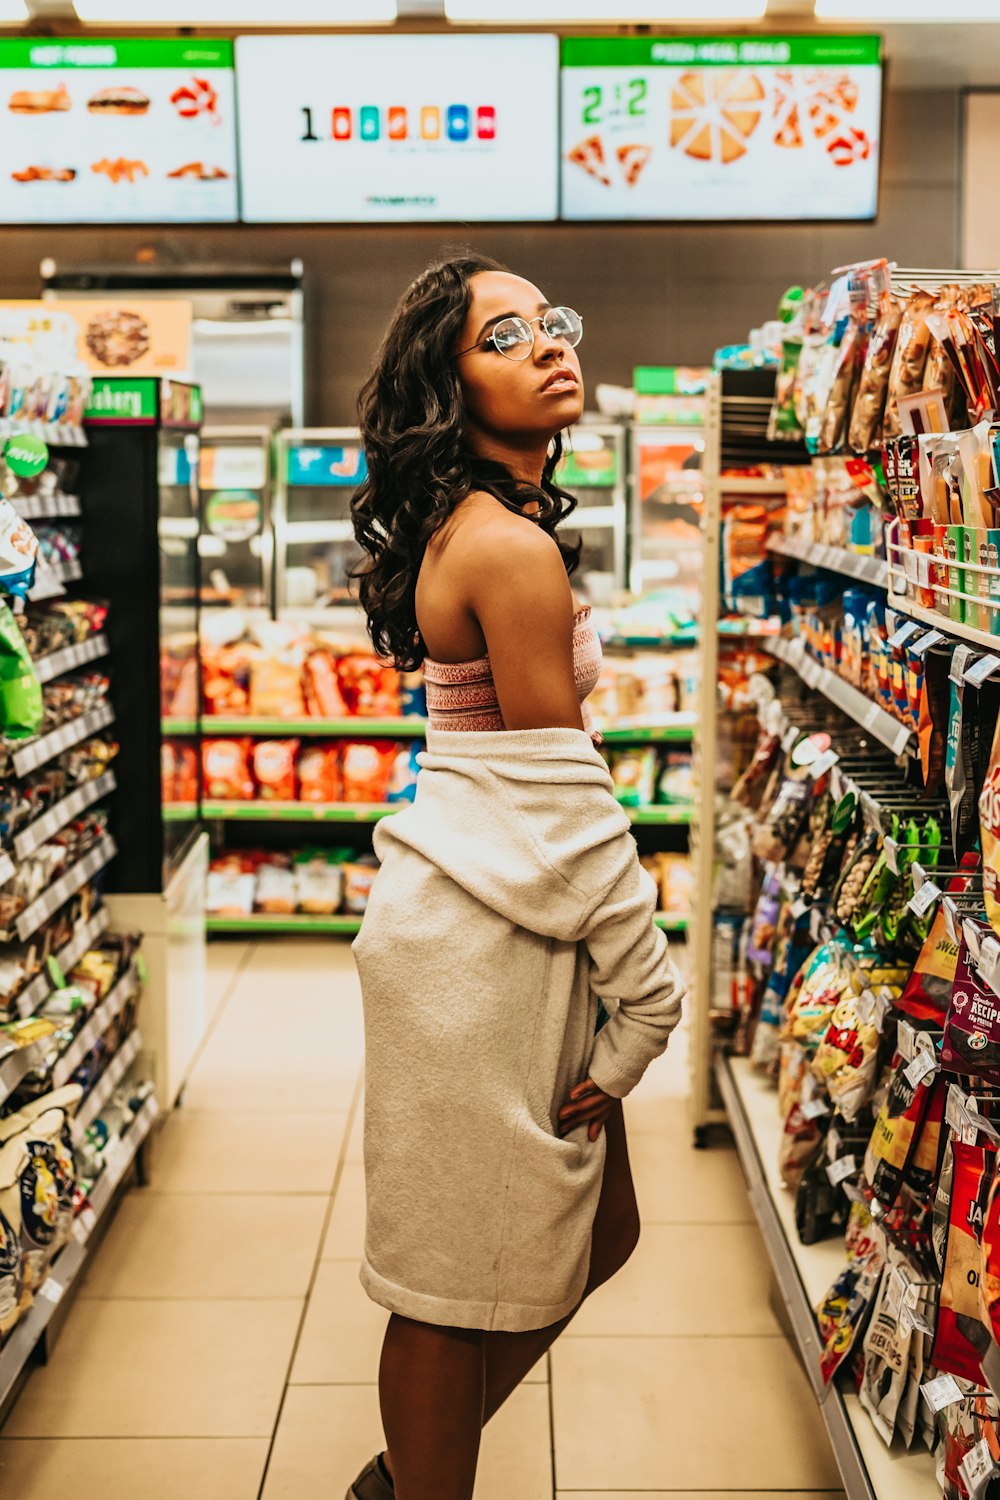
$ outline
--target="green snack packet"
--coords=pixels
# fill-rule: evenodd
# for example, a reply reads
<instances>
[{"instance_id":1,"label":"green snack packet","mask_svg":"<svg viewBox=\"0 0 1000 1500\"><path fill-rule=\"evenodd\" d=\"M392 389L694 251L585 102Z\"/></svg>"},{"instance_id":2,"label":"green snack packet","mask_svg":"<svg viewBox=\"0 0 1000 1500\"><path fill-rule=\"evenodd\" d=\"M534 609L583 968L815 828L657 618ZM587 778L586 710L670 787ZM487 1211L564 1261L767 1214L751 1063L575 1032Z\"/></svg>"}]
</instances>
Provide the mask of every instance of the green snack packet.
<instances>
[{"instance_id":1,"label":"green snack packet","mask_svg":"<svg viewBox=\"0 0 1000 1500\"><path fill-rule=\"evenodd\" d=\"M12 611L5 602L0 601L0 731L6 738L17 739L38 735L43 722L43 702L42 689L22 635Z\"/></svg>"}]
</instances>

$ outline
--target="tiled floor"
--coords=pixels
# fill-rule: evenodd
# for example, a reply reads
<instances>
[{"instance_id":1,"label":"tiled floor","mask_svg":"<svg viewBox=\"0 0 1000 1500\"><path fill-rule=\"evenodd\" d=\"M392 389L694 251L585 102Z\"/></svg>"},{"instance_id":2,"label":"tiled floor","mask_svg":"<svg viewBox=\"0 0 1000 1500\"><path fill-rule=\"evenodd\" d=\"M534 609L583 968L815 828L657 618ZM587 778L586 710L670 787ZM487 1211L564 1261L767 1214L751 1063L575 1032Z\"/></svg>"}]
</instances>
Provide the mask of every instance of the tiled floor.
<instances>
[{"instance_id":1,"label":"tiled floor","mask_svg":"<svg viewBox=\"0 0 1000 1500\"><path fill-rule=\"evenodd\" d=\"M380 1444L376 1373L385 1314L363 1294L356 1276L365 1214L359 1109L362 1029L356 978L347 944L298 942L210 947L211 978L223 1000L180 1109L165 1124L153 1162L153 1186L128 1196L86 1279L50 1366L34 1373L0 1440L0 1494L26 1500L134 1500L342 1500L348 1482ZM685 1115L686 1062L682 1035L627 1103L631 1148L644 1229L638 1252L620 1277L598 1292L485 1432L476 1500L684 1500L785 1500L836 1495L840 1482L806 1380L768 1308L766 1261L732 1149L693 1153Z\"/></svg>"}]
</instances>

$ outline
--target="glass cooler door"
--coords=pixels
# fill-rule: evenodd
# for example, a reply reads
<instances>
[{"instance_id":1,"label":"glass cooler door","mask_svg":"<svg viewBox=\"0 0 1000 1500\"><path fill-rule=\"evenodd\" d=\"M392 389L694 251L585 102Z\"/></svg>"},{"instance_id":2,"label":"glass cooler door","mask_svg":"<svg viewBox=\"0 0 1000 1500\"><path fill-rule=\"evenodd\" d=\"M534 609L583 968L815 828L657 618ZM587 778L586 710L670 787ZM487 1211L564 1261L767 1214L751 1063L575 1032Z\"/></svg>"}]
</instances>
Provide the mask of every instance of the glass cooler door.
<instances>
[{"instance_id":1,"label":"glass cooler door","mask_svg":"<svg viewBox=\"0 0 1000 1500\"><path fill-rule=\"evenodd\" d=\"M350 510L351 499L367 472L358 429L350 428L284 430L278 434L274 507L275 555L275 599L277 616L314 620L351 604L355 591L349 572L364 556L354 539Z\"/></svg>"},{"instance_id":2,"label":"glass cooler door","mask_svg":"<svg viewBox=\"0 0 1000 1500\"><path fill-rule=\"evenodd\" d=\"M160 556L160 668L164 842L164 886L188 851L200 826L200 771L198 741L198 720L200 708L199 637L199 439L196 432L160 427L157 463L159 486L158 532Z\"/></svg>"},{"instance_id":3,"label":"glass cooler door","mask_svg":"<svg viewBox=\"0 0 1000 1500\"><path fill-rule=\"evenodd\" d=\"M557 484L577 498L577 507L561 529L568 540L583 541L579 567L573 576L574 588L583 599L596 606L610 605L613 595L627 586L626 557L627 513L625 428L619 424L584 421L564 436L564 456L555 476Z\"/></svg>"}]
</instances>

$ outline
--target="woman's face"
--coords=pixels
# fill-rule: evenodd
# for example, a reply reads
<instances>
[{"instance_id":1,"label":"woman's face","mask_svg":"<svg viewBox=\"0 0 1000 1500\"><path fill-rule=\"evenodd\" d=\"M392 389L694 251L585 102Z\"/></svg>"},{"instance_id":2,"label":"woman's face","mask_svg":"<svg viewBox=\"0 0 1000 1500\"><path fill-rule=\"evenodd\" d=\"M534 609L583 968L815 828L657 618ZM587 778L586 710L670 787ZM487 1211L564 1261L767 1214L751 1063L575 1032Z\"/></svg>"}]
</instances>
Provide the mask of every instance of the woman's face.
<instances>
[{"instance_id":1,"label":"woman's face","mask_svg":"<svg viewBox=\"0 0 1000 1500\"><path fill-rule=\"evenodd\" d=\"M510 273L488 271L471 278L471 304L455 352L472 349L456 361L469 426L497 439L537 439L547 443L556 433L578 421L586 398L577 350L547 335L539 319L550 306L537 287ZM534 333L534 347L528 358L517 362L500 354L492 342L485 342L496 321L514 315L529 322Z\"/></svg>"}]
</instances>

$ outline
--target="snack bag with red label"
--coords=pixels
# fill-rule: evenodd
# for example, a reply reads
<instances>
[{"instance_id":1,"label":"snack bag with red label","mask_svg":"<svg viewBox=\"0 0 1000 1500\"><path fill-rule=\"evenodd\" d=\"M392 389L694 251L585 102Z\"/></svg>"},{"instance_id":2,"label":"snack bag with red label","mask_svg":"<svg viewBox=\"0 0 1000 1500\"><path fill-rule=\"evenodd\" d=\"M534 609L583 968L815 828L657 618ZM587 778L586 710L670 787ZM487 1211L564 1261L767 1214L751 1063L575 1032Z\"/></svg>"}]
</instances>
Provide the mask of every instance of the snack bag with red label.
<instances>
[{"instance_id":1,"label":"snack bag with red label","mask_svg":"<svg viewBox=\"0 0 1000 1500\"><path fill-rule=\"evenodd\" d=\"M253 751L253 770L259 787L259 795L262 800L283 801L294 801L296 797L295 761L300 742L295 739L256 742Z\"/></svg>"},{"instance_id":2,"label":"snack bag with red label","mask_svg":"<svg viewBox=\"0 0 1000 1500\"><path fill-rule=\"evenodd\" d=\"M1000 1000L980 979L963 932L960 944L949 1008L945 1023L941 1057L942 1068L961 1075L975 1075L995 1080L1000 1076ZM989 930L981 926L981 934Z\"/></svg>"},{"instance_id":3,"label":"snack bag with red label","mask_svg":"<svg viewBox=\"0 0 1000 1500\"><path fill-rule=\"evenodd\" d=\"M361 742L345 742L341 754L341 762L343 781L343 798L345 802L363 802L380 803L385 802L399 746L391 742L381 741Z\"/></svg>"},{"instance_id":4,"label":"snack bag with red label","mask_svg":"<svg viewBox=\"0 0 1000 1500\"><path fill-rule=\"evenodd\" d=\"M244 739L207 739L202 744L202 761L205 796L213 800L253 800L255 790L249 764L251 741Z\"/></svg>"},{"instance_id":5,"label":"snack bag with red label","mask_svg":"<svg viewBox=\"0 0 1000 1500\"><path fill-rule=\"evenodd\" d=\"M933 1364L942 1372L981 1385L985 1382L980 1358L991 1343L980 1314L980 1242L994 1171L996 1147L990 1144L971 1145L954 1138L951 1146L953 1161L953 1181L944 1269L932 1358Z\"/></svg>"},{"instance_id":6,"label":"snack bag with red label","mask_svg":"<svg viewBox=\"0 0 1000 1500\"><path fill-rule=\"evenodd\" d=\"M312 803L335 803L343 800L343 790L340 766L340 749L333 745L308 745L301 750L298 760L299 800Z\"/></svg>"}]
</instances>

